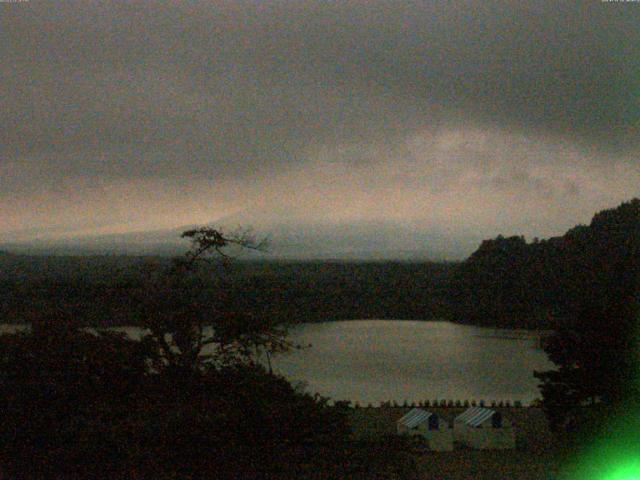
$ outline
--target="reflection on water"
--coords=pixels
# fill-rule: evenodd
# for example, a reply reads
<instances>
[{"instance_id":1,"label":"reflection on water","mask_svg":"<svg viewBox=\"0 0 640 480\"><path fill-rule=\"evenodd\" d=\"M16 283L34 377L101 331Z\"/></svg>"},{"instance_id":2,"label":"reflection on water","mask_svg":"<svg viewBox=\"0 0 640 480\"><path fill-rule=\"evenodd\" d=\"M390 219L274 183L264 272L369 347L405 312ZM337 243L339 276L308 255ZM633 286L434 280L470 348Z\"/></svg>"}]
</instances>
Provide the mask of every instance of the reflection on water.
<instances>
[{"instance_id":1,"label":"reflection on water","mask_svg":"<svg viewBox=\"0 0 640 480\"><path fill-rule=\"evenodd\" d=\"M361 320L308 324L302 325L291 332L291 341L311 347L276 356L272 361L275 371L282 374L294 382L305 382L308 391L338 400L347 399L365 404L384 401L413 402L438 399L454 400L519 401L528 403L539 396L537 381L532 375L533 370L548 370L553 367L538 345L539 334L535 332L506 330L468 326L445 322L374 320ZM141 328L121 327L114 330L127 332L132 338L141 338ZM28 326L0 325L0 333L12 332Z\"/></svg>"},{"instance_id":2,"label":"reflection on water","mask_svg":"<svg viewBox=\"0 0 640 480\"><path fill-rule=\"evenodd\" d=\"M501 330L438 322L366 320L303 325L292 333L292 339L302 344L311 343L311 348L279 356L273 361L275 370L292 380L307 382L308 390L337 399L349 399L364 404L390 400L415 402L428 399L520 401L527 403L538 397L537 380L532 376L533 370L545 370L553 367L538 346L538 333L527 331Z\"/></svg>"}]
</instances>

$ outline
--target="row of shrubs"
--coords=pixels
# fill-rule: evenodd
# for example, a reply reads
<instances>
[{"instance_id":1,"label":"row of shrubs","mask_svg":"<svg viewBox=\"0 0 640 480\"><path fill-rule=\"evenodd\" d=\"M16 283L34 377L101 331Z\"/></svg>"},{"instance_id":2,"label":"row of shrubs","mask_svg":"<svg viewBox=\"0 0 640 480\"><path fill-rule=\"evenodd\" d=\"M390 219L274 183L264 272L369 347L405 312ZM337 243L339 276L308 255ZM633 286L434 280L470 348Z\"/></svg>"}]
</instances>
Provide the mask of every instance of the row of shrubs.
<instances>
[{"instance_id":1,"label":"row of shrubs","mask_svg":"<svg viewBox=\"0 0 640 480\"><path fill-rule=\"evenodd\" d=\"M406 399L402 404L395 401L381 401L378 407L369 402L365 407L358 402L342 401L335 402L338 404L355 408L401 408L432 407L465 408L480 406L480 407L501 408L523 408L524 406L522 402L518 400L512 402L508 400L504 401L503 400L486 402L483 400L475 401L477 400L455 400L435 399L409 403Z\"/></svg>"}]
</instances>

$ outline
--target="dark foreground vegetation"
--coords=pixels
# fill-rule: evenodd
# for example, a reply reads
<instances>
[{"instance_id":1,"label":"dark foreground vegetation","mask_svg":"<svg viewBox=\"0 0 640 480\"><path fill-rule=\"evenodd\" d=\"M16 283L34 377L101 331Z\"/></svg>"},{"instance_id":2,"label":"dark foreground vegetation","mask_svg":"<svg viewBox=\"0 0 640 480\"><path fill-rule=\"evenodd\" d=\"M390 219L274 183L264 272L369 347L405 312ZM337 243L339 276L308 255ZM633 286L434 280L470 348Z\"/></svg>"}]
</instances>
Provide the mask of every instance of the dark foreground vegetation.
<instances>
[{"instance_id":1,"label":"dark foreground vegetation","mask_svg":"<svg viewBox=\"0 0 640 480\"><path fill-rule=\"evenodd\" d=\"M158 354L144 342L134 342L114 333L90 334L60 322L48 322L36 326L31 334L3 336L0 345L0 395L3 407L0 413L0 470L2 478L62 479L106 478L147 479L230 478L393 478L396 470L405 468L400 447L379 442L363 444L351 441L344 408L328 407L324 399L295 391L284 379L271 375L256 365L237 363L219 367L192 368L167 365L154 373L148 364L158 362Z\"/></svg>"},{"instance_id":2,"label":"dark foreground vegetation","mask_svg":"<svg viewBox=\"0 0 640 480\"><path fill-rule=\"evenodd\" d=\"M326 399L294 389L286 380L269 372L256 361L260 355L281 352L293 347L286 338L286 322L217 310L207 301L210 285L200 283L199 268L203 255L235 242L250 248L254 245L250 238L223 237L219 232L207 229L184 233L194 241L194 249L170 265L148 271L145 294L134 298L139 308L131 311L148 333L136 340L108 330L94 332L79 328L86 322L73 311L61 307L32 314L31 330L0 337L0 478L55 479L266 479L411 478L411 464L400 440L364 442L353 441L344 405L329 406Z\"/></svg>"}]
</instances>

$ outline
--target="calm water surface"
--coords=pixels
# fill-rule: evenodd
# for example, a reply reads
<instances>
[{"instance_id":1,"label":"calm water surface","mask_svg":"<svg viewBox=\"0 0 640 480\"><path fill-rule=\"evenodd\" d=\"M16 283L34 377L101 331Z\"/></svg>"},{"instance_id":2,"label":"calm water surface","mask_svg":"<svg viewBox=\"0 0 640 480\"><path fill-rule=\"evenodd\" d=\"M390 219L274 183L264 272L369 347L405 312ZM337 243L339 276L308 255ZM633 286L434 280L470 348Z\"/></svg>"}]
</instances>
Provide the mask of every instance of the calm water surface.
<instances>
[{"instance_id":1,"label":"calm water surface","mask_svg":"<svg viewBox=\"0 0 640 480\"><path fill-rule=\"evenodd\" d=\"M532 370L544 370L552 368L544 352L537 347L538 334L534 332L505 330L460 325L448 322L362 320L303 325L293 332L290 338L301 344L311 343L313 347L276 357L273 362L274 369L294 381L306 381L307 390L337 399L349 399L364 404L390 400L415 402L427 399L519 400L527 403L540 396Z\"/></svg>"},{"instance_id":2,"label":"calm water surface","mask_svg":"<svg viewBox=\"0 0 640 480\"><path fill-rule=\"evenodd\" d=\"M311 347L272 358L273 369L293 382L304 382L308 391L330 397L335 400L348 399L364 405L388 400L416 402L428 399L477 400L503 400L529 402L540 396L537 387L538 381L532 376L533 370L545 370L554 367L537 345L539 334L529 331L518 331L476 327L436 321L360 320L306 324L292 331L290 339L299 344L311 344ZM125 331L134 338L140 336L140 329L124 327L116 330ZM0 333L25 328L0 324Z\"/></svg>"}]
</instances>

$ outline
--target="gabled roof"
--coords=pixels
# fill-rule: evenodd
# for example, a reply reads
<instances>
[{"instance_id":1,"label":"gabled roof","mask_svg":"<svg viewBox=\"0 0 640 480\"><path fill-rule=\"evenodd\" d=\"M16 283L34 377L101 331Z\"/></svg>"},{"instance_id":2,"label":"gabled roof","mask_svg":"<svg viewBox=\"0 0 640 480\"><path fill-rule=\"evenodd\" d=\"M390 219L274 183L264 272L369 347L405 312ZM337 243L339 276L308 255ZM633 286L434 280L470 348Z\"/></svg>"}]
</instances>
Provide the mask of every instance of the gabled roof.
<instances>
[{"instance_id":1,"label":"gabled roof","mask_svg":"<svg viewBox=\"0 0 640 480\"><path fill-rule=\"evenodd\" d=\"M488 419L492 417L496 412L493 410L481 407L472 407L467 410L459 416L454 419L457 421L461 421L468 425L475 427L479 426L483 422Z\"/></svg>"},{"instance_id":2,"label":"gabled roof","mask_svg":"<svg viewBox=\"0 0 640 480\"><path fill-rule=\"evenodd\" d=\"M418 408L414 408L405 415L397 421L409 428L412 428L428 420L432 413Z\"/></svg>"}]
</instances>

